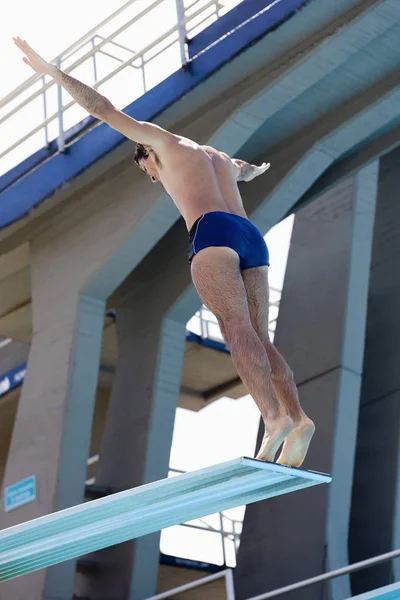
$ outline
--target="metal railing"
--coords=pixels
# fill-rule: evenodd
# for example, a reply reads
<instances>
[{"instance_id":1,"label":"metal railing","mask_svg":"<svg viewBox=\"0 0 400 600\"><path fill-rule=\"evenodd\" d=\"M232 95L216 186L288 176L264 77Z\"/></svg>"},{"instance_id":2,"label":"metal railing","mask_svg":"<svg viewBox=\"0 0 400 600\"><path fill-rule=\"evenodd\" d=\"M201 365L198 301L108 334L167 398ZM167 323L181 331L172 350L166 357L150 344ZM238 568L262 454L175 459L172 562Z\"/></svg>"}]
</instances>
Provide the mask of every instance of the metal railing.
<instances>
[{"instance_id":1,"label":"metal railing","mask_svg":"<svg viewBox=\"0 0 400 600\"><path fill-rule=\"evenodd\" d=\"M195 313L194 317L190 320L187 326L188 330L199 335L203 338L221 342L224 340L218 324L216 317L203 305L199 311ZM270 311L270 315L268 325L269 332L271 340L273 340L275 332L281 297L281 290L270 286L270 301L269 305Z\"/></svg>"},{"instance_id":2,"label":"metal railing","mask_svg":"<svg viewBox=\"0 0 400 600\"><path fill-rule=\"evenodd\" d=\"M360 562L319 575L269 592L246 599L249 600L266 600L277 597L290 592L322 582L369 567L400 557L400 549L398 549Z\"/></svg>"},{"instance_id":3,"label":"metal railing","mask_svg":"<svg viewBox=\"0 0 400 600\"><path fill-rule=\"evenodd\" d=\"M396 550L348 566L301 582L275 590L271 592L250 598L247 600L267 600L289 592L294 591L313 584L325 581L381 563L400 557L400 550ZM172 595L184 592L199 586L204 585L223 576L226 577L227 600L234 600L235 596L233 575L231 570L228 570L196 581L152 597L146 600L163 600L171 597Z\"/></svg>"},{"instance_id":4,"label":"metal railing","mask_svg":"<svg viewBox=\"0 0 400 600\"><path fill-rule=\"evenodd\" d=\"M228 569L218 573L208 576L162 593L146 599L147 600L164 600L173 596L208 584L219 579L225 578L226 600L235 600L235 596L233 575L232 570Z\"/></svg>"},{"instance_id":5,"label":"metal railing","mask_svg":"<svg viewBox=\"0 0 400 600\"><path fill-rule=\"evenodd\" d=\"M4 348L5 347L11 343L12 343L13 340L11 338L5 337L1 337L0 340L0 349Z\"/></svg>"},{"instance_id":6,"label":"metal railing","mask_svg":"<svg viewBox=\"0 0 400 600\"><path fill-rule=\"evenodd\" d=\"M51 61L70 75L77 69L83 70L85 82L95 88L107 92L106 84L112 81L111 101L122 108L129 104L187 62L187 37L195 35L242 1L240 0L156 0L147 3L142 0L130 0ZM88 114L72 100L64 100L65 93L60 85L47 75L33 75L0 101L0 175L36 151L49 145L51 139L57 139L57 150L62 153L71 140L66 137L68 131ZM34 126L21 134L21 123L28 123ZM29 111L29 119L21 119L21 111ZM133 39L140 47L133 48L129 43ZM153 40L148 41L152 31L156 33Z\"/></svg>"},{"instance_id":7,"label":"metal railing","mask_svg":"<svg viewBox=\"0 0 400 600\"><path fill-rule=\"evenodd\" d=\"M233 519L222 512L217 513L220 526L219 528L212 526L203 519L195 519L202 525L197 525L193 523L184 523L178 526L221 535L221 542L223 561L224 566L227 566L227 559L226 544L227 540L234 542L235 558L235 564L241 536L239 529L242 525L242 521L237 519ZM98 454L89 458L86 465L90 466L98 462L100 458ZM170 468L169 473L185 474L186 471ZM95 476L86 481L86 485L95 485ZM224 524L224 519L230 522L230 527L226 528Z\"/></svg>"}]
</instances>

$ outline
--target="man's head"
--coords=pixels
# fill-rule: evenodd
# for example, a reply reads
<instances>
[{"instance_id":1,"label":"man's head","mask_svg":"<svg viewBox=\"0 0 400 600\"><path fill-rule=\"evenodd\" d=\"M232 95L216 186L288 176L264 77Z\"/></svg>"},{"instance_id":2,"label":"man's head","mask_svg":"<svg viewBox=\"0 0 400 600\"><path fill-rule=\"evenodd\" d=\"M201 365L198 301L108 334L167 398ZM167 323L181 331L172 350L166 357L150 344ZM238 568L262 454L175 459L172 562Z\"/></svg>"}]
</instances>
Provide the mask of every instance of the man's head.
<instances>
[{"instance_id":1,"label":"man's head","mask_svg":"<svg viewBox=\"0 0 400 600\"><path fill-rule=\"evenodd\" d=\"M161 180L159 178L158 167L160 166L160 162L157 156L152 152L150 148L142 144L138 143L136 146L136 150L134 156L134 160L141 170L148 174L153 182L157 182Z\"/></svg>"}]
</instances>

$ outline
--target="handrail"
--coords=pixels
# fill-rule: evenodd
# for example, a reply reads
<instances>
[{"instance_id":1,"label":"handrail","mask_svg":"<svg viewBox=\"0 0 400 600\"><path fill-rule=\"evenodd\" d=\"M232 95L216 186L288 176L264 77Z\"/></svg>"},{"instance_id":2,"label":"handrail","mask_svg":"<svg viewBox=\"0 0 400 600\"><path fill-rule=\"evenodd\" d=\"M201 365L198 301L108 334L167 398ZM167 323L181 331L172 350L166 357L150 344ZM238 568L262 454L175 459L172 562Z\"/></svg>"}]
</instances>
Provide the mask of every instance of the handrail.
<instances>
[{"instance_id":1,"label":"handrail","mask_svg":"<svg viewBox=\"0 0 400 600\"><path fill-rule=\"evenodd\" d=\"M1 349L10 344L11 342L12 344L12 339L8 337L2 337L0 340L0 349Z\"/></svg>"},{"instance_id":2,"label":"handrail","mask_svg":"<svg viewBox=\"0 0 400 600\"><path fill-rule=\"evenodd\" d=\"M173 596L173 595L182 593L207 584L218 579L225 578L226 586L226 600L235 600L235 595L232 569L228 569L217 573L194 581L154 596L148 598L145 600L164 600Z\"/></svg>"},{"instance_id":3,"label":"handrail","mask_svg":"<svg viewBox=\"0 0 400 600\"><path fill-rule=\"evenodd\" d=\"M248 600L267 600L308 586L325 581L350 573L384 562L400 557L400 549L393 551L362 561L316 576L269 592L246 599Z\"/></svg>"},{"instance_id":4,"label":"handrail","mask_svg":"<svg viewBox=\"0 0 400 600\"><path fill-rule=\"evenodd\" d=\"M165 0L156 0L148 6L140 13L119 27L117 31L104 38L90 50L88 50L85 54L70 65L64 69L67 74L72 71L94 55L98 51L107 43L111 42L113 38L123 32L153 9L161 4ZM56 80L52 79L49 82L28 97L15 107L4 117L0 119L0 125L9 118L30 102L56 84ZM134 61L154 46L156 42L152 42L139 53L135 53L135 56L129 59L126 63ZM93 87L96 87L108 80L103 77L103 80L97 81ZM157 44L165 38L165 34L156 40ZM175 32L176 26L168 31L168 35ZM39 80L43 75L38 75L34 77L34 81ZM59 57L54 61L61 63L62 59ZM114 71L107 77L109 78L114 75ZM72 104L76 103L74 100Z\"/></svg>"},{"instance_id":5,"label":"handrail","mask_svg":"<svg viewBox=\"0 0 400 600\"><path fill-rule=\"evenodd\" d=\"M114 57L118 66L112 65L99 81L97 74L96 56L100 58L103 53L102 48L108 44L113 44L115 39L137 23L152 11L166 6L165 0L150 0L146 7L137 6L135 15L130 10L122 24L120 17L115 23L109 24L124 11L134 5L139 0L128 0L108 17L104 19L60 54L52 61L68 73L93 58L92 72L94 81L93 88L98 88L117 75L124 69L134 66L142 71L142 79L137 82L138 88L132 90L132 98L147 92L150 86L146 86L146 74L149 63L176 45L180 45L181 65L185 66L189 60L187 54L187 37L190 32L200 30L210 18L216 19L233 6L237 5L241 0L229 0L225 3L220 0L196 0L186 7L183 0L175 0L176 8L175 22L169 29L143 48L135 51L126 48L130 53L129 59ZM0 100L0 126L6 123L22 109L31 105L39 97L43 97L43 112L34 113L30 131L16 129L12 137L0 135L4 144L0 152L0 159L6 156L1 173L5 172L38 150L49 146L48 126L58 120L56 136L58 152L63 152L68 138L68 131L76 123L74 114L66 123L63 115L77 103L73 100L63 103L60 85L52 77L48 82L46 76L36 73ZM50 108L48 92L54 85L57 89L56 111ZM176 65L170 61L165 63L166 77L168 68L177 69L179 64L179 58ZM215 7L215 13L210 12L211 7ZM112 100L118 105L118 97ZM143 38L141 45L146 43ZM106 31L101 30L106 25ZM90 47L85 49L86 43ZM67 59L69 64L64 64Z\"/></svg>"},{"instance_id":6,"label":"handrail","mask_svg":"<svg viewBox=\"0 0 400 600\"><path fill-rule=\"evenodd\" d=\"M69 58L69 53L73 50L79 49L80 45L88 38L87 41L90 41L90 36L100 28L106 24L137 0L129 0L113 13L95 26L60 54L55 57L51 62L54 64L59 57L61 60ZM40 75L33 75L21 84L0 101L0 108L6 104L17 95L29 87L33 83L40 78Z\"/></svg>"}]
</instances>

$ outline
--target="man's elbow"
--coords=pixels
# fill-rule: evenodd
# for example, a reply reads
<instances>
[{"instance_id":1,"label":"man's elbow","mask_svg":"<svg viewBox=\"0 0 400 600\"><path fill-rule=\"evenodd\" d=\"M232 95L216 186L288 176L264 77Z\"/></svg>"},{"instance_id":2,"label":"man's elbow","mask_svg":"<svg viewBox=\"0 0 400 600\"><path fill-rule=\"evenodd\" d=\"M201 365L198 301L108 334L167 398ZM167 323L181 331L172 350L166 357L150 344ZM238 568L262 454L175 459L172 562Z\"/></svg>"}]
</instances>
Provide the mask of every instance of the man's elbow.
<instances>
[{"instance_id":1,"label":"man's elbow","mask_svg":"<svg viewBox=\"0 0 400 600\"><path fill-rule=\"evenodd\" d=\"M112 115L114 114L116 110L113 104L106 98L102 97L96 104L94 108L93 113L98 119L105 121Z\"/></svg>"}]
</instances>

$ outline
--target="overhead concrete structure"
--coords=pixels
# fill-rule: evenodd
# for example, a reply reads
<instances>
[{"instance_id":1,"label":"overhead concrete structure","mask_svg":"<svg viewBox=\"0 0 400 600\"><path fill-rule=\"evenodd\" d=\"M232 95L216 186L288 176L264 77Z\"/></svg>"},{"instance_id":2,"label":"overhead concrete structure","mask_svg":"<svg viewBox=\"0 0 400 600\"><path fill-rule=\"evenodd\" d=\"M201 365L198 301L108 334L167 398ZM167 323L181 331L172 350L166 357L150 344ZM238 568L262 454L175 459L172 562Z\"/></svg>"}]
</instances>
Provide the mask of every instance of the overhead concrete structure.
<instances>
[{"instance_id":1,"label":"overhead concrete structure","mask_svg":"<svg viewBox=\"0 0 400 600\"><path fill-rule=\"evenodd\" d=\"M151 427L166 410L170 416L179 396L179 374L182 368L185 323L201 305L190 283L184 248L187 234L172 201L131 166L132 144L104 124L97 126L91 118L71 134L67 153L58 153L54 144L1 178L0 296L7 300L0 307L0 333L26 343L31 342L27 374L19 402L2 489L34 473L37 478L38 500L0 517L2 528L80 503L83 499L102 349L102 335L106 310L116 307L112 295L129 275L150 292L159 320L151 325L155 339L147 367L153 411L145 416L151 428L145 433L152 439ZM251 0L246 0L192 41L191 68L177 72L126 108L127 112L138 119L154 120L162 126L255 163L267 159L273 166L269 176L242 186L245 207L263 233L300 205L398 145L400 138L400 108L398 36L400 29L400 4L395 0L310 0L279 0L270 7L263 0L258 14ZM27 600L42 598L71 599L76 565L72 562L3 585L9 597ZM138 568L143 559L154 565L157 548L153 543L131 566L131 575L129 600L138 600L155 593L156 575ZM169 305L158 282L176 278L182 277L178 295ZM159 244L167 245L149 279L142 266ZM147 462L138 467L143 474L154 459L149 445L143 456ZM210 382L212 388L235 379L235 372L221 380ZM132 435L141 431L141 422L132 414ZM347 560L342 547L331 559ZM211 35L222 40L207 49ZM170 364L165 348L174 343ZM113 388L113 402L121 402Z\"/></svg>"}]
</instances>

